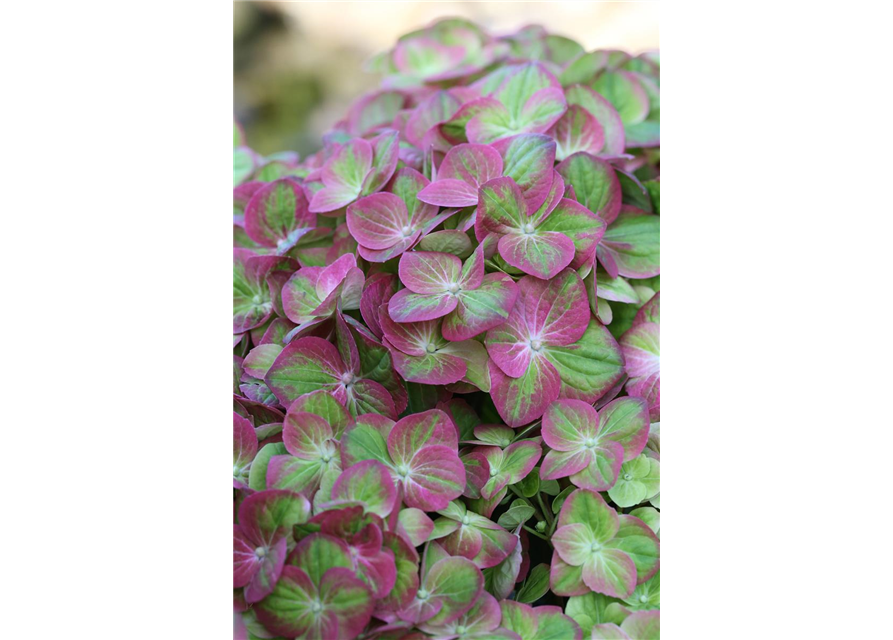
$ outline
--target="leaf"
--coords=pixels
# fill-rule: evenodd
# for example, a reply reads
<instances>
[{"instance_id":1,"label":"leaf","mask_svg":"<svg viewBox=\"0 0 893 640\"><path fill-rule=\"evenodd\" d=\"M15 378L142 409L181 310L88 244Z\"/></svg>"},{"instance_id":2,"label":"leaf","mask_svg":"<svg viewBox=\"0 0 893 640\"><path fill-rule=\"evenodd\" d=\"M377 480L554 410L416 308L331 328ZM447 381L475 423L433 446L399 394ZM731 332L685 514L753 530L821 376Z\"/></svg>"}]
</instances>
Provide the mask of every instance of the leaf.
<instances>
[{"instance_id":1,"label":"leaf","mask_svg":"<svg viewBox=\"0 0 893 640\"><path fill-rule=\"evenodd\" d=\"M527 521L534 513L534 509L521 501L516 501L510 508L499 517L497 524L509 530L513 529Z\"/></svg>"},{"instance_id":2,"label":"leaf","mask_svg":"<svg viewBox=\"0 0 893 640\"><path fill-rule=\"evenodd\" d=\"M549 575L550 566L547 564L539 564L533 568L516 596L517 601L523 603L532 603L537 601L549 591Z\"/></svg>"}]
</instances>

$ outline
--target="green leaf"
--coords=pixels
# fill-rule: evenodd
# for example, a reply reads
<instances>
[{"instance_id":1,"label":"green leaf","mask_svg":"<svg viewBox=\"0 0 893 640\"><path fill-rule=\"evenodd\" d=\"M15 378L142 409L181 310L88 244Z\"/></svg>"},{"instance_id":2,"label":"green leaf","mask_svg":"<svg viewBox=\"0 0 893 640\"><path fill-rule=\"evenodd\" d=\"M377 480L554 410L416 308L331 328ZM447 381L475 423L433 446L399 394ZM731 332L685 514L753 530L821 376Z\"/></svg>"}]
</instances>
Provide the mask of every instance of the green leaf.
<instances>
[{"instance_id":1,"label":"green leaf","mask_svg":"<svg viewBox=\"0 0 893 640\"><path fill-rule=\"evenodd\" d=\"M549 582L550 566L547 564L539 564L531 570L521 589L518 592L515 599L519 602L529 604L538 600L548 592L549 588Z\"/></svg>"},{"instance_id":2,"label":"green leaf","mask_svg":"<svg viewBox=\"0 0 893 640\"><path fill-rule=\"evenodd\" d=\"M529 498L535 496L538 492L540 488L539 468L535 468L520 481L513 486L519 490L523 496Z\"/></svg>"},{"instance_id":3,"label":"green leaf","mask_svg":"<svg viewBox=\"0 0 893 640\"><path fill-rule=\"evenodd\" d=\"M503 513L498 519L496 523L508 530L514 529L519 525L527 521L534 513L534 509L521 500L515 500L509 510Z\"/></svg>"}]
</instances>

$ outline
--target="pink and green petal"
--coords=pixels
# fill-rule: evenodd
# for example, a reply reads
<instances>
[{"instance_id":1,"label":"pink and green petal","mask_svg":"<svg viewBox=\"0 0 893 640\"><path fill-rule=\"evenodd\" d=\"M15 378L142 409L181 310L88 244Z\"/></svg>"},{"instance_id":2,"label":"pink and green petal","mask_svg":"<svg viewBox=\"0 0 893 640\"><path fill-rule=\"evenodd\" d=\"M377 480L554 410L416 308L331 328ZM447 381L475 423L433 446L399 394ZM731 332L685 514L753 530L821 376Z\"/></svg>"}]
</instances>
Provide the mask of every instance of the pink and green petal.
<instances>
[{"instance_id":1,"label":"pink and green petal","mask_svg":"<svg viewBox=\"0 0 893 640\"><path fill-rule=\"evenodd\" d=\"M388 131L377 136L370 141L373 151L373 157L371 169L366 176L362 188L361 195L371 194L382 189L394 174L398 163L399 133L395 131Z\"/></svg>"},{"instance_id":2,"label":"pink and green petal","mask_svg":"<svg viewBox=\"0 0 893 640\"><path fill-rule=\"evenodd\" d=\"M624 620L621 624L621 630L630 638L638 640L659 640L660 636L660 610L651 610L649 611L638 611L633 613Z\"/></svg>"},{"instance_id":3,"label":"pink and green petal","mask_svg":"<svg viewBox=\"0 0 893 640\"><path fill-rule=\"evenodd\" d=\"M559 513L558 528L575 524L582 524L591 529L595 541L600 544L604 544L611 540L617 532L620 525L620 521L617 514L597 492L584 489L577 489L570 494L563 504Z\"/></svg>"},{"instance_id":4,"label":"pink and green petal","mask_svg":"<svg viewBox=\"0 0 893 640\"><path fill-rule=\"evenodd\" d=\"M623 358L618 344L606 327L593 318L578 341L566 346L550 346L544 350L546 358L557 373L561 381L561 397L577 399L592 404L610 391L623 375Z\"/></svg>"},{"instance_id":5,"label":"pink and green petal","mask_svg":"<svg viewBox=\"0 0 893 640\"><path fill-rule=\"evenodd\" d=\"M566 399L557 401L551 404L543 417L542 436L545 442L550 448L560 451L574 451L585 445L586 440L595 438L599 430L599 415L591 405L577 400L570 400Z\"/></svg>"},{"instance_id":6,"label":"pink and green petal","mask_svg":"<svg viewBox=\"0 0 893 640\"><path fill-rule=\"evenodd\" d=\"M619 520L619 528L613 539L605 545L624 553L630 557L636 568L637 583L641 584L651 579L658 571L660 567L660 541L656 534L640 519L631 515L620 515Z\"/></svg>"},{"instance_id":7,"label":"pink and green petal","mask_svg":"<svg viewBox=\"0 0 893 640\"><path fill-rule=\"evenodd\" d=\"M303 412L313 414L323 419L330 426L334 439L339 439L346 428L352 423L353 419L346 409L328 392L320 390L302 396L293 402L289 408L289 412Z\"/></svg>"},{"instance_id":8,"label":"pink and green petal","mask_svg":"<svg viewBox=\"0 0 893 640\"><path fill-rule=\"evenodd\" d=\"M593 457L589 465L570 476L571 483L580 488L590 489L596 491L605 491L613 487L616 482L620 472L624 457L624 451L621 443L605 440L597 445L593 452Z\"/></svg>"},{"instance_id":9,"label":"pink and green petal","mask_svg":"<svg viewBox=\"0 0 893 640\"><path fill-rule=\"evenodd\" d=\"M548 197L553 180L553 169L556 153L556 143L550 136L534 133L527 133L497 141L493 146L502 156L504 163L503 175L510 177L519 187L531 211L538 209Z\"/></svg>"},{"instance_id":10,"label":"pink and green petal","mask_svg":"<svg viewBox=\"0 0 893 640\"><path fill-rule=\"evenodd\" d=\"M524 132L537 133L543 133L553 126L562 116L568 107L562 90L554 87L549 87L540 90L533 94L523 107L520 114L520 118Z\"/></svg>"},{"instance_id":11,"label":"pink and green petal","mask_svg":"<svg viewBox=\"0 0 893 640\"><path fill-rule=\"evenodd\" d=\"M262 379L266 374L272 364L281 352L283 348L282 345L269 343L259 345L250 351L242 363L243 370L249 375L255 378Z\"/></svg>"},{"instance_id":12,"label":"pink and green petal","mask_svg":"<svg viewBox=\"0 0 893 640\"><path fill-rule=\"evenodd\" d=\"M355 237L361 247L373 250L385 250L409 239L416 233L409 224L408 212L404 200L392 193L382 192L364 197L348 207L346 221L351 234Z\"/></svg>"},{"instance_id":13,"label":"pink and green petal","mask_svg":"<svg viewBox=\"0 0 893 640\"><path fill-rule=\"evenodd\" d=\"M271 545L290 534L293 526L307 521L310 516L310 503L304 496L289 491L267 490L251 494L239 506L239 522L245 537L259 545Z\"/></svg>"},{"instance_id":14,"label":"pink and green petal","mask_svg":"<svg viewBox=\"0 0 893 640\"><path fill-rule=\"evenodd\" d=\"M303 188L291 178L283 178L264 185L254 192L245 209L245 230L252 240L264 246L286 250L290 249L300 237L316 225L316 216L309 211L309 206Z\"/></svg>"},{"instance_id":15,"label":"pink and green petal","mask_svg":"<svg viewBox=\"0 0 893 640\"><path fill-rule=\"evenodd\" d=\"M447 354L429 353L422 356L411 356L395 350L392 354L394 367L403 379L410 382L433 385L446 385L458 382L466 377L467 367L465 361L458 357Z\"/></svg>"},{"instance_id":16,"label":"pink and green petal","mask_svg":"<svg viewBox=\"0 0 893 640\"><path fill-rule=\"evenodd\" d=\"M373 513L383 518L387 517L396 506L397 492L389 471L384 465L375 460L365 460L345 469L341 474L332 489L332 500L339 501L361 503L367 513Z\"/></svg>"},{"instance_id":17,"label":"pink and green petal","mask_svg":"<svg viewBox=\"0 0 893 640\"><path fill-rule=\"evenodd\" d=\"M420 509L407 507L401 510L398 517L401 535L414 547L420 546L429 539L434 529L434 523L428 515Z\"/></svg>"},{"instance_id":18,"label":"pink and green petal","mask_svg":"<svg viewBox=\"0 0 893 640\"><path fill-rule=\"evenodd\" d=\"M593 591L613 597L628 598L636 586L636 567L629 555L620 550L608 548L602 548L590 556L582 566L582 577L585 584Z\"/></svg>"},{"instance_id":19,"label":"pink and green petal","mask_svg":"<svg viewBox=\"0 0 893 640\"><path fill-rule=\"evenodd\" d=\"M514 233L506 235L499 239L498 247L501 257L509 264L525 273L546 280L553 278L574 260L575 250L574 244L565 234L539 230L528 233Z\"/></svg>"},{"instance_id":20,"label":"pink and green petal","mask_svg":"<svg viewBox=\"0 0 893 640\"><path fill-rule=\"evenodd\" d=\"M516 633L523 638L527 638L532 639L536 637L537 627L537 616L532 607L528 605L512 600L502 600L500 603L502 617L501 622L502 627Z\"/></svg>"},{"instance_id":21,"label":"pink and green petal","mask_svg":"<svg viewBox=\"0 0 893 640\"><path fill-rule=\"evenodd\" d=\"M465 467L454 450L441 445L432 445L424 447L415 454L407 466L397 466L397 477L403 482L405 505L428 511L434 511L444 508L450 501L459 497L466 487ZM405 467L406 474L402 475Z\"/></svg>"},{"instance_id":22,"label":"pink and green petal","mask_svg":"<svg viewBox=\"0 0 893 640\"><path fill-rule=\"evenodd\" d=\"M425 446L440 445L454 450L458 450L458 436L454 425L447 414L437 408L427 411L407 416L398 421L393 427L387 437L387 444L389 453L394 461L398 464L411 460L413 456Z\"/></svg>"},{"instance_id":23,"label":"pink and green petal","mask_svg":"<svg viewBox=\"0 0 893 640\"><path fill-rule=\"evenodd\" d=\"M660 216L650 214L630 206L624 205L616 219L609 225L599 246L600 262L603 255L607 260L605 265L614 263L618 275L633 278L649 278L660 274Z\"/></svg>"},{"instance_id":24,"label":"pink and green petal","mask_svg":"<svg viewBox=\"0 0 893 640\"><path fill-rule=\"evenodd\" d=\"M563 160L556 168L557 172L563 176L565 183L573 188L577 202L590 211L598 215L605 223L610 225L618 217L621 207L622 190L615 172L609 163L584 152L578 152Z\"/></svg>"},{"instance_id":25,"label":"pink and green petal","mask_svg":"<svg viewBox=\"0 0 893 640\"><path fill-rule=\"evenodd\" d=\"M481 243L490 233L505 234L522 229L528 221L528 208L518 184L510 177L495 178L480 187L480 201L475 226L475 235Z\"/></svg>"},{"instance_id":26,"label":"pink and green petal","mask_svg":"<svg viewBox=\"0 0 893 640\"><path fill-rule=\"evenodd\" d=\"M287 345L274 362L264 379L267 385L284 406L289 406L291 402L303 395L321 389L336 391L340 384L342 374L347 373L335 346L329 342L320 338L309 336L294 341Z\"/></svg>"},{"instance_id":27,"label":"pink and green petal","mask_svg":"<svg viewBox=\"0 0 893 640\"><path fill-rule=\"evenodd\" d=\"M545 221L539 227L539 232L552 232L562 234L572 241L574 248L574 255L571 266L576 269L592 264L596 254L597 246L605 232L606 225L601 218L573 200L563 198Z\"/></svg>"},{"instance_id":28,"label":"pink and green petal","mask_svg":"<svg viewBox=\"0 0 893 640\"><path fill-rule=\"evenodd\" d=\"M451 148L447 153L438 170L438 180L451 179L462 181L476 188L494 178L501 176L503 172L503 159L493 147L483 144L460 144Z\"/></svg>"},{"instance_id":29,"label":"pink and green petal","mask_svg":"<svg viewBox=\"0 0 893 640\"><path fill-rule=\"evenodd\" d=\"M594 462L595 454L588 448L582 447L573 451L549 451L544 458L541 470L541 479L546 480L557 479L573 475L584 470Z\"/></svg>"},{"instance_id":30,"label":"pink and green petal","mask_svg":"<svg viewBox=\"0 0 893 640\"><path fill-rule=\"evenodd\" d=\"M565 95L569 105L579 105L594 116L604 131L604 145L602 152L609 155L616 156L623 153L626 145L625 138L625 130L620 116L610 102L590 88L582 85L575 85L565 89Z\"/></svg>"},{"instance_id":31,"label":"pink and green petal","mask_svg":"<svg viewBox=\"0 0 893 640\"><path fill-rule=\"evenodd\" d=\"M621 445L624 451L623 460L628 461L638 456L644 449L648 439L650 423L647 403L641 398L627 396L612 401L599 410L599 427L598 431L600 440L609 439Z\"/></svg>"},{"instance_id":32,"label":"pink and green petal","mask_svg":"<svg viewBox=\"0 0 893 640\"><path fill-rule=\"evenodd\" d=\"M504 323L511 312L519 293L518 287L509 276L494 273L486 275L480 287L472 290L461 290L456 308L445 317L442 326L442 336L449 341L468 340Z\"/></svg>"},{"instance_id":33,"label":"pink and green petal","mask_svg":"<svg viewBox=\"0 0 893 640\"><path fill-rule=\"evenodd\" d=\"M325 187L314 194L311 200L309 211L323 213L337 210L349 204L360 195L365 179L372 167L373 147L367 140L353 139L335 152L322 168L321 177Z\"/></svg>"},{"instance_id":34,"label":"pink and green petal","mask_svg":"<svg viewBox=\"0 0 893 640\"><path fill-rule=\"evenodd\" d=\"M597 154L603 148L605 140L605 133L603 128L592 114L579 105L570 105L565 113L555 124L550 132L556 141L556 160L561 161L577 152L587 152L591 154Z\"/></svg>"},{"instance_id":35,"label":"pink and green petal","mask_svg":"<svg viewBox=\"0 0 893 640\"><path fill-rule=\"evenodd\" d=\"M570 565L563 561L558 554L554 554L552 558L550 569L550 589L555 595L562 596L578 596L590 593L590 589L583 580L582 575L583 570L582 567Z\"/></svg>"},{"instance_id":36,"label":"pink and green petal","mask_svg":"<svg viewBox=\"0 0 893 640\"><path fill-rule=\"evenodd\" d=\"M419 192L419 199L430 204L443 207L460 207L475 206L478 201L478 190L476 186L460 180L439 178Z\"/></svg>"},{"instance_id":37,"label":"pink and green petal","mask_svg":"<svg viewBox=\"0 0 893 640\"><path fill-rule=\"evenodd\" d=\"M233 457L234 471L237 466L241 469L250 464L257 453L258 447L258 439L254 429L250 421L234 412L233 415Z\"/></svg>"},{"instance_id":38,"label":"pink and green petal","mask_svg":"<svg viewBox=\"0 0 893 640\"><path fill-rule=\"evenodd\" d=\"M491 381L491 396L499 414L505 423L512 427L519 427L541 417L547 406L559 396L561 385L561 380L555 368L545 358L537 357L532 359L526 371L520 378L507 377L492 359L489 364Z\"/></svg>"},{"instance_id":39,"label":"pink and green petal","mask_svg":"<svg viewBox=\"0 0 893 640\"><path fill-rule=\"evenodd\" d=\"M564 561L573 566L581 566L594 554L593 547L600 546L589 526L585 524L576 523L558 527L552 537L552 543L555 550Z\"/></svg>"},{"instance_id":40,"label":"pink and green petal","mask_svg":"<svg viewBox=\"0 0 893 640\"><path fill-rule=\"evenodd\" d=\"M558 274L554 279L547 281L531 277L524 277L518 283L520 292L516 310L524 314L530 340L538 340L545 346L564 346L575 342L583 336L590 317L587 294L583 282L574 271L568 269Z\"/></svg>"},{"instance_id":41,"label":"pink and green petal","mask_svg":"<svg viewBox=\"0 0 893 640\"><path fill-rule=\"evenodd\" d=\"M557 640L561 639L574 640L583 640L583 634L578 624L571 618L563 613L560 607L554 606L542 606L534 608L537 619L537 633L534 640Z\"/></svg>"},{"instance_id":42,"label":"pink and green petal","mask_svg":"<svg viewBox=\"0 0 893 640\"><path fill-rule=\"evenodd\" d=\"M464 362L466 369L463 380L485 392L490 392L491 384L488 365L489 357L486 349L480 342L473 340L466 340L457 342L450 342L443 346L439 347L435 355L441 358L454 357L458 358Z\"/></svg>"},{"instance_id":43,"label":"pink and green petal","mask_svg":"<svg viewBox=\"0 0 893 640\"><path fill-rule=\"evenodd\" d=\"M408 288L399 291L389 299L387 310L390 317L394 322L403 323L421 322L438 319L452 312L459 305L457 296L444 292L432 295L415 293Z\"/></svg>"},{"instance_id":44,"label":"pink and green petal","mask_svg":"<svg viewBox=\"0 0 893 640\"><path fill-rule=\"evenodd\" d=\"M429 252L413 252L403 254L400 259L399 266L400 279L407 288L414 293L431 295L444 293L449 291L451 286L458 284L462 270L462 262L455 256L447 253Z\"/></svg>"},{"instance_id":45,"label":"pink and green petal","mask_svg":"<svg viewBox=\"0 0 893 640\"><path fill-rule=\"evenodd\" d=\"M348 546L343 540L327 534L319 533L313 533L298 542L296 546L287 559L287 565L296 566L305 571L315 585L320 584L323 576L329 570L336 567L349 568L353 567L352 556Z\"/></svg>"},{"instance_id":46,"label":"pink and green petal","mask_svg":"<svg viewBox=\"0 0 893 640\"><path fill-rule=\"evenodd\" d=\"M295 566L287 566L283 570L275 589L254 608L257 618L269 632L285 637L301 637L314 627L314 615L311 608L318 595L317 589L305 572Z\"/></svg>"},{"instance_id":47,"label":"pink and green petal","mask_svg":"<svg viewBox=\"0 0 893 640\"><path fill-rule=\"evenodd\" d=\"M318 634L311 637L331 638L335 640L351 640L359 634L369 622L374 608L374 599L368 587L350 570L343 568L332 568L323 575L319 588L319 594L323 609L318 615L314 628Z\"/></svg>"},{"instance_id":48,"label":"pink and green petal","mask_svg":"<svg viewBox=\"0 0 893 640\"><path fill-rule=\"evenodd\" d=\"M591 640L631 640L630 638L620 627L613 623L602 623L593 626Z\"/></svg>"}]
</instances>

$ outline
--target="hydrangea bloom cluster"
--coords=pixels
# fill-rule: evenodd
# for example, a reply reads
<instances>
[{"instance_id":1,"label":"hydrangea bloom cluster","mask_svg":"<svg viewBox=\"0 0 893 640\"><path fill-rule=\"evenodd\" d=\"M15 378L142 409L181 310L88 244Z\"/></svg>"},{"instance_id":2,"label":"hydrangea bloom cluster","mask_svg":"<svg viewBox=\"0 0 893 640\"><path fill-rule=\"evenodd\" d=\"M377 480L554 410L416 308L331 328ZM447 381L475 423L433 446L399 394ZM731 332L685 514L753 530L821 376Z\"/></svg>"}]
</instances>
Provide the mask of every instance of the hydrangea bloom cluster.
<instances>
[{"instance_id":1,"label":"hydrangea bloom cluster","mask_svg":"<svg viewBox=\"0 0 893 640\"><path fill-rule=\"evenodd\" d=\"M659 638L659 56L600 50L587 52L577 43L532 26L499 38L464 20L448 19L407 35L371 63L384 77L382 89L362 98L323 140L320 152L302 160L290 152L262 158L247 146L240 128L234 128L234 622L236 638L514 639Z\"/></svg>"}]
</instances>

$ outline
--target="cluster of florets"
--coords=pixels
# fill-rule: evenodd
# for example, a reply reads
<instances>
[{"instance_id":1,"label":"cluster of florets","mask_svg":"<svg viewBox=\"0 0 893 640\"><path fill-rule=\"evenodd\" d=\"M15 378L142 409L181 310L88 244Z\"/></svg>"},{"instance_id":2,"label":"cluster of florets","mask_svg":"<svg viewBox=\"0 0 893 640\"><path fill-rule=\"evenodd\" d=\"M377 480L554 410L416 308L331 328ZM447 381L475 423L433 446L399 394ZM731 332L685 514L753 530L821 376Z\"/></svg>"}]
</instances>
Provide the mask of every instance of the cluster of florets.
<instances>
[{"instance_id":1,"label":"cluster of florets","mask_svg":"<svg viewBox=\"0 0 893 640\"><path fill-rule=\"evenodd\" d=\"M264 158L247 147L238 126L234 135L234 545L235 629L238 638L646 638L659 637L659 62L656 52L633 57L618 51L585 52L577 43L534 27L498 38L463 20L446 20L406 36L371 65L386 77L382 89L359 100L310 158L284 153Z\"/></svg>"}]
</instances>

